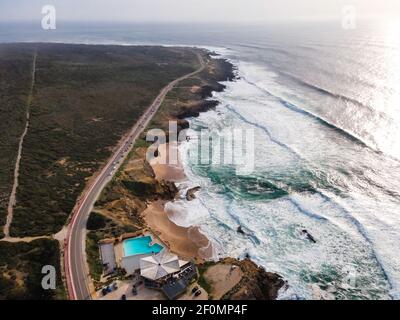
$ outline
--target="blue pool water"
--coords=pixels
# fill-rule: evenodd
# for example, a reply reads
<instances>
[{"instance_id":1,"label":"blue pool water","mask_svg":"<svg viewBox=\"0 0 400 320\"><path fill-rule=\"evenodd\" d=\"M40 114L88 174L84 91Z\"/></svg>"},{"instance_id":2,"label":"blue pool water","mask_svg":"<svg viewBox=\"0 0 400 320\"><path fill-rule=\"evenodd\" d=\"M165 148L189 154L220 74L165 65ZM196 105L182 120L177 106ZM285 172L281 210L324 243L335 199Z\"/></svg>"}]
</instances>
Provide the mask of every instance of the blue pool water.
<instances>
[{"instance_id":1,"label":"blue pool water","mask_svg":"<svg viewBox=\"0 0 400 320\"><path fill-rule=\"evenodd\" d=\"M163 248L161 245L157 244L150 245L152 241L152 239L149 235L144 237L128 239L123 242L124 256L129 256L141 254L154 253L159 253Z\"/></svg>"}]
</instances>

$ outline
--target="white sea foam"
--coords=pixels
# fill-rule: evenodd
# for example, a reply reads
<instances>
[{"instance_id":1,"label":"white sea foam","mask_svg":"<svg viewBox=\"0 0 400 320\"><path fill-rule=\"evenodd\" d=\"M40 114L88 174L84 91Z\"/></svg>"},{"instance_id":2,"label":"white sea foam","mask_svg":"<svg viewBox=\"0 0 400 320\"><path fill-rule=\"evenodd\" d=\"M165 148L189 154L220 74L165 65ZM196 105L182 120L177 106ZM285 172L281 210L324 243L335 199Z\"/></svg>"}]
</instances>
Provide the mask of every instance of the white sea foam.
<instances>
[{"instance_id":1,"label":"white sea foam","mask_svg":"<svg viewBox=\"0 0 400 320\"><path fill-rule=\"evenodd\" d=\"M315 285L327 285L330 293L319 291L319 295L330 295L333 291L338 298L344 298L353 288L344 282L348 268L355 268L360 285L370 290L379 292L378 296L382 298L388 287L379 265L384 259L374 259L375 241L368 242L358 228L354 221L344 214L343 207L321 194L291 192L290 196L270 201L248 201L234 193L227 197L223 186L213 182L209 175L201 170L192 162L189 153L195 142L183 142L180 148L181 158L189 181L188 185L202 187L196 202L188 203L183 200L174 208L179 214L174 218L177 223L187 226L192 223L200 226L203 231L213 242L220 256L231 256L242 258L247 255L261 265L284 276L289 283L289 289L281 292L281 298L290 298L294 296L306 298L314 298L317 291ZM290 170L309 170L318 176L314 163L323 163L324 159L335 154L339 142L349 148L352 142L342 137L333 129L327 128L316 120L281 107L274 97L268 96L257 87L242 79L231 83L226 83L227 89L213 97L221 101L216 111L210 111L191 121L191 127L205 126L211 129L217 129L225 126L240 127L255 127L259 136L256 152L261 156L256 159L256 166L261 176L273 172L284 172ZM274 85L274 73L261 74L263 69L250 64L241 63L239 67L239 74L248 73L264 79L264 85ZM302 236L302 229L306 229L318 241L315 245ZM334 271L337 276L332 283L325 283L327 274ZM334 144L315 145L316 140L337 142ZM245 235L236 231L240 225ZM325 177L329 181L329 176Z\"/></svg>"},{"instance_id":2,"label":"white sea foam","mask_svg":"<svg viewBox=\"0 0 400 320\"><path fill-rule=\"evenodd\" d=\"M198 199L195 199L189 202L185 200L181 200L170 202L165 205L165 210L170 220L176 224L183 227L189 227L193 226L200 225L210 217L209 213L206 208L202 205Z\"/></svg>"}]
</instances>

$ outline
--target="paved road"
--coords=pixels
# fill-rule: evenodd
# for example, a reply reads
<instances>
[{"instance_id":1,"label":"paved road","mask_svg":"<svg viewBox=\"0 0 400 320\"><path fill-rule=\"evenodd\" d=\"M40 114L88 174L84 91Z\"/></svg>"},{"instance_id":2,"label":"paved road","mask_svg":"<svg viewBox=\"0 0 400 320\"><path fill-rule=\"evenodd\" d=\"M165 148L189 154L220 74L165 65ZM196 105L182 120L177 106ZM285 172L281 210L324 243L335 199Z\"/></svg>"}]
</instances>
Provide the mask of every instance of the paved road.
<instances>
[{"instance_id":1,"label":"paved road","mask_svg":"<svg viewBox=\"0 0 400 320\"><path fill-rule=\"evenodd\" d=\"M91 299L89 284L89 274L86 262L85 246L86 232L86 222L96 200L105 186L112 178L122 163L133 146L136 140L147 126L159 108L168 92L177 84L181 81L195 75L204 70L205 64L199 53L198 58L201 66L198 70L175 80L162 89L160 93L132 129L126 139L123 140L117 150L85 193L77 204L68 228L67 238L65 242L65 253L64 260L66 277L70 299L75 300L82 300Z\"/></svg>"}]
</instances>

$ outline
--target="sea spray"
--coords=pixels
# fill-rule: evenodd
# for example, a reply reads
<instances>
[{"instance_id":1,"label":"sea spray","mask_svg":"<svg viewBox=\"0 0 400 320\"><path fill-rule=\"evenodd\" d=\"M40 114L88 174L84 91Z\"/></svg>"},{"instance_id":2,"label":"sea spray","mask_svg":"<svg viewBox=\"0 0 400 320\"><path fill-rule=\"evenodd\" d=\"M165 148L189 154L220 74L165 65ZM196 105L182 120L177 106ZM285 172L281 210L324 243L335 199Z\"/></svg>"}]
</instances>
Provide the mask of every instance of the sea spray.
<instances>
[{"instance_id":1,"label":"sea spray","mask_svg":"<svg viewBox=\"0 0 400 320\"><path fill-rule=\"evenodd\" d=\"M256 171L253 175L257 183L253 189L250 177L239 177L225 166L200 166L189 156L194 142L184 142L180 147L181 159L189 181L186 185L202 187L193 206L179 203L180 221L187 224L194 223L215 243L219 250L218 256L232 256L243 258L247 255L270 271L279 272L288 281L290 289L281 297L312 298L316 295L328 295L322 288L328 288L330 294L338 298L356 298L387 297L388 285L371 250L357 230L346 220L317 219L314 217L328 214L337 217L341 215L337 208L316 194L316 189L322 187L337 191L336 181L318 180L325 176L315 172L313 158L292 140L284 141L290 137L291 129L286 132L280 129L294 123L303 134L302 127L312 128L314 137L321 133L317 130L324 130L324 135L335 137L340 133L325 128L317 121L281 108L278 103L250 84L240 80L233 83L226 83L227 90L213 96L221 102L215 111L210 111L191 120L191 130L207 129L212 130L221 130L227 126L244 128L254 127L254 123L264 121L261 126L267 126L271 136L265 135L265 130L256 127L260 139L256 149ZM354 288L346 284L347 274L349 266L356 270L358 281ZM301 236L304 229L311 233L316 240L314 244ZM299 156L287 152L287 148L293 148ZM272 191L276 192L282 190L277 197L270 197ZM243 234L237 232L239 226L247 231ZM245 123L242 117L253 118ZM367 275L375 274L373 280ZM283 142L288 147L282 148Z\"/></svg>"}]
</instances>

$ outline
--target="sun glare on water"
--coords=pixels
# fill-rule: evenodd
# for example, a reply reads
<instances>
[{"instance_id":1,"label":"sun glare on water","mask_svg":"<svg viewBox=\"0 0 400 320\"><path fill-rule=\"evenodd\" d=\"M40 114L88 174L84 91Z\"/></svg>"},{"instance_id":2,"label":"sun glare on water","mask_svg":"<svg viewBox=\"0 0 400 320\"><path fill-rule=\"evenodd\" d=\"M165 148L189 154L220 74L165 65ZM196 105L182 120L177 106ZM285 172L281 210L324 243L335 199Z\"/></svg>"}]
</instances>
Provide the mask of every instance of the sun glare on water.
<instances>
[{"instance_id":1,"label":"sun glare on water","mask_svg":"<svg viewBox=\"0 0 400 320\"><path fill-rule=\"evenodd\" d=\"M371 104L373 108L383 116L384 114L385 119L380 119L377 125L377 131L375 134L375 140L380 150L400 160L400 40L399 36L400 30L400 20L392 20L379 24L377 37L378 36L380 41L375 42L378 50L382 52L380 60L375 62L373 67L377 72L380 82L373 94Z\"/></svg>"}]
</instances>

